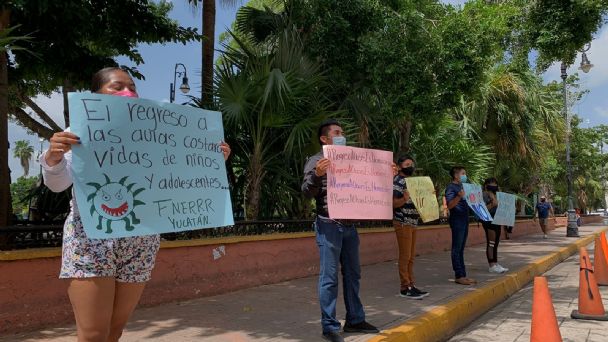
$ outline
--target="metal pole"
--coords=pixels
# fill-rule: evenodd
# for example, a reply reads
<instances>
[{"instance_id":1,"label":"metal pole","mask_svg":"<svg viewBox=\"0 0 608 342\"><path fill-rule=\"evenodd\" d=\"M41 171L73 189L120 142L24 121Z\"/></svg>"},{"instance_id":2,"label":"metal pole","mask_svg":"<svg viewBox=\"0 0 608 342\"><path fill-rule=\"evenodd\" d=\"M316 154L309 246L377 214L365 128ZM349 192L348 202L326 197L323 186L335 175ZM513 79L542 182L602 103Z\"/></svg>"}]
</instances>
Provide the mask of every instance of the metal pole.
<instances>
[{"instance_id":1,"label":"metal pole","mask_svg":"<svg viewBox=\"0 0 608 342\"><path fill-rule=\"evenodd\" d=\"M566 120L566 153L567 175L568 197L568 214L567 233L567 237L579 237L578 227L576 217L576 212L573 203L573 190L572 167L570 152L571 117L571 116L568 110L567 95L567 66L562 61L561 68L561 77L563 81L563 90L564 112Z\"/></svg>"},{"instance_id":2,"label":"metal pole","mask_svg":"<svg viewBox=\"0 0 608 342\"><path fill-rule=\"evenodd\" d=\"M175 65L174 72L174 80L172 84L171 82L170 89L170 103L173 103L175 99L175 87L177 74L177 70L179 63Z\"/></svg>"},{"instance_id":3,"label":"metal pole","mask_svg":"<svg viewBox=\"0 0 608 342\"><path fill-rule=\"evenodd\" d=\"M177 63L175 66L174 71L174 79L173 83L170 84L170 103L173 103L175 100L176 86L176 80L179 73L180 78L181 77L186 75L186 69L185 65L181 63ZM179 66L180 66L184 69L183 73L177 71L178 67Z\"/></svg>"}]
</instances>

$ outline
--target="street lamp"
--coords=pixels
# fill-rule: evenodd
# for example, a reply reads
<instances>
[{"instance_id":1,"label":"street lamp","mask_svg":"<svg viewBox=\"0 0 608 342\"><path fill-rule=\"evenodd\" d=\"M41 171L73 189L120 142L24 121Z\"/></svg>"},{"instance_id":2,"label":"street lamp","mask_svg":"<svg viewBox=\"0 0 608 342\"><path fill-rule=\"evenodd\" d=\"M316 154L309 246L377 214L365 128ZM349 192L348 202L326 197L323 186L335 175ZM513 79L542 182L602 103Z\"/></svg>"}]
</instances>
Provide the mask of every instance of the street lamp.
<instances>
[{"instance_id":1,"label":"street lamp","mask_svg":"<svg viewBox=\"0 0 608 342\"><path fill-rule=\"evenodd\" d=\"M187 71L185 66L181 63L177 63L175 66L174 73L174 79L173 83L170 84L170 103L173 103L175 100L175 83L176 85L177 76L182 77L182 83L179 88L181 92L185 94L189 92L190 88L188 82ZM180 65L183 69L183 73L182 71L178 71L178 67L180 67Z\"/></svg>"},{"instance_id":2,"label":"street lamp","mask_svg":"<svg viewBox=\"0 0 608 342\"><path fill-rule=\"evenodd\" d=\"M594 65L590 63L590 62L586 54L586 53L590 48L590 43L584 48L586 49L582 50L582 58L581 63L579 69L583 71L584 73L588 73L590 70Z\"/></svg>"},{"instance_id":3,"label":"street lamp","mask_svg":"<svg viewBox=\"0 0 608 342\"><path fill-rule=\"evenodd\" d=\"M567 168L568 204L568 212L567 237L579 237L578 227L577 223L576 214L573 204L573 189L572 168L570 148L571 122L572 118L568 110L567 83L567 66L563 61L561 64L561 78L563 82L563 108L566 121L566 158ZM580 68L584 73L588 73L593 66L590 62L586 54L586 53L590 48L590 44L588 44L582 51L582 59Z\"/></svg>"}]
</instances>

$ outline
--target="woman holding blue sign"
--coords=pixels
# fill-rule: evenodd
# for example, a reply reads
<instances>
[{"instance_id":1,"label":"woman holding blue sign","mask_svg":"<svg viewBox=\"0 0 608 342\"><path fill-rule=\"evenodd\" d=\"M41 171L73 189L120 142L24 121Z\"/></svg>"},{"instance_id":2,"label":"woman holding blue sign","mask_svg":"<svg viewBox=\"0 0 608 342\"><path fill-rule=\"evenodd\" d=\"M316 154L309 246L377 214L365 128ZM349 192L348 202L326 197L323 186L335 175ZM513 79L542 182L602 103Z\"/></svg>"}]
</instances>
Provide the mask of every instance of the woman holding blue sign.
<instances>
[{"instance_id":1,"label":"woman holding blue sign","mask_svg":"<svg viewBox=\"0 0 608 342\"><path fill-rule=\"evenodd\" d=\"M505 268L498 264L497 260L498 246L500 241L501 227L502 226L493 224L491 221L482 221L482 225L485 232L486 240L486 254L490 273L494 273L501 274L507 272L509 268ZM496 178L489 178L484 181L484 187L483 198L487 208L492 216L495 216L498 206L498 202L496 194L499 189Z\"/></svg>"},{"instance_id":2,"label":"woman holding blue sign","mask_svg":"<svg viewBox=\"0 0 608 342\"><path fill-rule=\"evenodd\" d=\"M78 341L118 341L129 318L136 306L144 289L146 282L150 280L160 242L160 235L154 235L107 239L91 239L86 236L75 199L72 199L70 213L64 225L62 259L60 278L69 279L68 293L74 312L78 333ZM40 157L45 183L54 193L64 191L72 185L73 181L71 172L72 146L80 144L80 138L67 130L54 134L50 141L50 147ZM134 81L127 72L119 68L104 68L93 75L91 91L95 93L131 97L138 97ZM230 155L230 147L223 142L221 148L225 160Z\"/></svg>"}]
</instances>

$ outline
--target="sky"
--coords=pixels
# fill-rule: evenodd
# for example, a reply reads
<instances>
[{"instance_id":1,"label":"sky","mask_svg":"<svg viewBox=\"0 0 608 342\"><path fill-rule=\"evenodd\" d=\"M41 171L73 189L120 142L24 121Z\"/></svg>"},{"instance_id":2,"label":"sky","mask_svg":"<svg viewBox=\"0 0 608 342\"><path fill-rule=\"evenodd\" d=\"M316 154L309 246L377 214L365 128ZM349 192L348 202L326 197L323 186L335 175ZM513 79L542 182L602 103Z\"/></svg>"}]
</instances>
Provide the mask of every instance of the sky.
<instances>
[{"instance_id":1,"label":"sky","mask_svg":"<svg viewBox=\"0 0 608 342\"><path fill-rule=\"evenodd\" d=\"M136 81L140 97L169 102L169 86L172 81L175 64L182 63L186 66L191 90L189 95L200 95L201 49L201 42L193 42L186 45L178 44L145 44L137 47L146 62L137 68L145 75L145 80ZM580 60L580 53L574 65L569 68L568 73L579 72L582 88L589 90L588 94L574 106L573 111L583 118L584 127L608 123L608 96L604 96L608 91L608 64L604 61L608 61L608 24L595 36L587 55L594 66L587 75L577 70ZM197 27L201 33L201 10L195 11L188 5L186 0L172 0L174 7L169 16L185 27ZM216 49L219 49L219 35L229 27L234 20L237 9L244 3L237 0L235 6L217 6L216 21ZM63 105L60 93L49 97L40 96L34 101L55 119L58 124L63 127ZM9 123L9 141L12 147L17 140L28 140L35 149L35 157L40 153L40 142L38 136L28 135L26 130L13 123ZM24 174L18 159L13 158L11 149L9 157L9 166L12 172L13 181ZM560 79L560 66L556 62L542 75L546 82ZM30 167L30 175L38 174L39 168L37 161L32 160ZM185 102L189 99L176 90L176 103ZM458 5L464 4L465 0L447 0L442 2ZM131 62L124 58L117 58L118 63L134 66ZM48 142L43 141L43 149L48 148ZM182 82L177 79L178 88Z\"/></svg>"}]
</instances>

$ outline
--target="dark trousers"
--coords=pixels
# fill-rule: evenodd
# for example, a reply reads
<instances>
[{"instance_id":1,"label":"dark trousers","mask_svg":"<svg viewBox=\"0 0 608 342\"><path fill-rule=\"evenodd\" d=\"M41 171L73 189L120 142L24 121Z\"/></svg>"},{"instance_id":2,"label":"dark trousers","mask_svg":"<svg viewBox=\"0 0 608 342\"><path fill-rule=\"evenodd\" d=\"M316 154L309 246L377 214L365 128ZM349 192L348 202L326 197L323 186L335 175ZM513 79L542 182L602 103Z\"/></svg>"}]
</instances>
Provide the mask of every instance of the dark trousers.
<instances>
[{"instance_id":1,"label":"dark trousers","mask_svg":"<svg viewBox=\"0 0 608 342\"><path fill-rule=\"evenodd\" d=\"M501 226L492 224L492 223L487 221L483 221L482 225L484 229L486 237L486 254L489 265L491 263L497 263L497 254L499 242L500 242Z\"/></svg>"},{"instance_id":2,"label":"dark trousers","mask_svg":"<svg viewBox=\"0 0 608 342\"><path fill-rule=\"evenodd\" d=\"M449 222L452 234L451 260L456 279L466 277L466 270L464 260L464 251L468 235L468 230L469 226L468 217L450 217Z\"/></svg>"}]
</instances>

